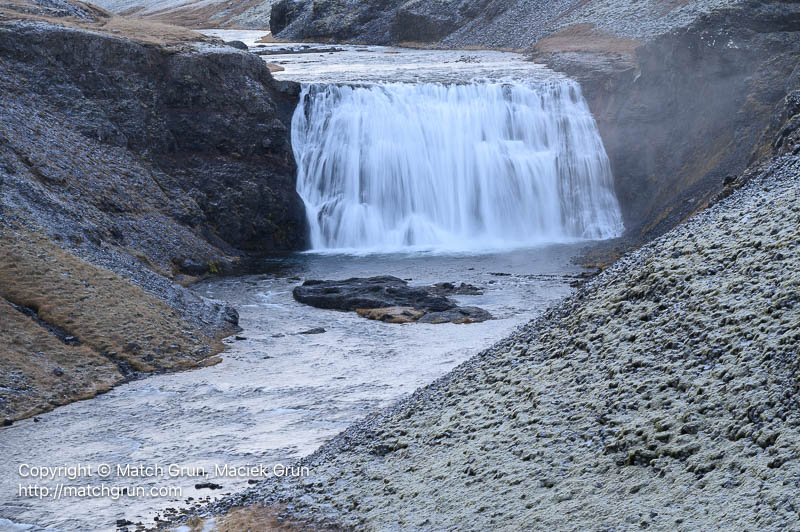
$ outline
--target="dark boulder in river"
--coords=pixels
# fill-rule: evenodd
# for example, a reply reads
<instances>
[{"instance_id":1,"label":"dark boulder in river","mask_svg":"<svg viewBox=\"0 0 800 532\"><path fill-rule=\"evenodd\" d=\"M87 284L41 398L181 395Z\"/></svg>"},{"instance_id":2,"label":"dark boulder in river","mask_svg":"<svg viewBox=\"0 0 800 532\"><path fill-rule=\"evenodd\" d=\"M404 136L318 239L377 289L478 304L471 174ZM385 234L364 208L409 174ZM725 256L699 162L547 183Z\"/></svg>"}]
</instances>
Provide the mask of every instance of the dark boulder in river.
<instances>
[{"instance_id":1,"label":"dark boulder in river","mask_svg":"<svg viewBox=\"0 0 800 532\"><path fill-rule=\"evenodd\" d=\"M392 276L378 276L369 278L352 278L344 280L309 280L294 288L292 297L299 302L320 308L348 311L359 311L360 315L373 319L398 323L413 321L432 323L444 323L451 322L460 323L484 321L492 316L484 310L473 307L459 307L457 303L450 298L437 294L430 288L409 286L406 281ZM369 309L386 309L386 312L363 312Z\"/></svg>"},{"instance_id":2,"label":"dark boulder in river","mask_svg":"<svg viewBox=\"0 0 800 532\"><path fill-rule=\"evenodd\" d=\"M320 308L350 311L363 308L409 307L431 311L439 312L455 308L457 304L446 297L433 294L424 288L409 286L407 282L392 276L379 276L368 278L352 278L341 281L308 280L293 290L293 296L297 301Z\"/></svg>"}]
</instances>

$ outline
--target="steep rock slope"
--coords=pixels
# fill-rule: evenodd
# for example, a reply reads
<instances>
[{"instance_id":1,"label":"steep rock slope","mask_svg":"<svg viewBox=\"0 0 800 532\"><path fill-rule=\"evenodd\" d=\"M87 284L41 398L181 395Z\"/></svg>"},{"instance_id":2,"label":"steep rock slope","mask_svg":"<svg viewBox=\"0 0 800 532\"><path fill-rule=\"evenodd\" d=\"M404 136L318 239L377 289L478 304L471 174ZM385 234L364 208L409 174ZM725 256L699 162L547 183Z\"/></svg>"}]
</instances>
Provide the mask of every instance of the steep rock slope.
<instances>
[{"instance_id":1,"label":"steep rock slope","mask_svg":"<svg viewBox=\"0 0 800 532\"><path fill-rule=\"evenodd\" d=\"M463 25L474 7L472 0L436 0L425 2L418 0L373 0L365 3L355 0L324 0L313 2L302 0L279 0L272 5L271 27L273 34L282 39L293 40L311 39L361 42L373 44L386 44L407 41L436 42Z\"/></svg>"},{"instance_id":2,"label":"steep rock slope","mask_svg":"<svg viewBox=\"0 0 800 532\"><path fill-rule=\"evenodd\" d=\"M567 26L586 23L620 36L647 39L688 24L700 15L721 7L737 4L739 0L646 0L634 3L618 0L437 0L426 2L418 0L373 0L366 2L351 0L279 0L274 4L272 27L274 35L284 39L333 39L380 44L414 41L433 43L439 42L450 47L476 46L523 49L533 45L538 39Z\"/></svg>"},{"instance_id":3,"label":"steep rock slope","mask_svg":"<svg viewBox=\"0 0 800 532\"><path fill-rule=\"evenodd\" d=\"M794 527L800 515L796 497L800 475L800 402L798 398L798 364L800 360L800 144L787 144L787 139L796 138L799 114L795 95L787 101L788 119L775 145L785 154L741 176L748 184L683 225L625 257L582 287L579 292L508 338L402 402L351 427L302 463L312 472L307 477L275 479L217 505L216 513L246 504L285 503L288 516L360 530L440 530L648 528L659 530L733 529L785 530Z\"/></svg>"},{"instance_id":4,"label":"steep rock slope","mask_svg":"<svg viewBox=\"0 0 800 532\"><path fill-rule=\"evenodd\" d=\"M275 82L263 62L256 56L226 47L197 43L163 46L71 27L109 16L94 10L88 22L66 13L63 25L54 23L53 9L27 3L19 20L0 19L0 226L0 305L19 327L3 330L0 363L0 415L13 419L96 393L137 374L196 366L220 348L214 338L236 331L237 312L218 302L204 300L182 286L202 275L243 269L252 258L304 248L306 241L304 209L295 191L295 169L287 125L298 95L296 85ZM101 360L98 372L76 370Z\"/></svg>"}]
</instances>

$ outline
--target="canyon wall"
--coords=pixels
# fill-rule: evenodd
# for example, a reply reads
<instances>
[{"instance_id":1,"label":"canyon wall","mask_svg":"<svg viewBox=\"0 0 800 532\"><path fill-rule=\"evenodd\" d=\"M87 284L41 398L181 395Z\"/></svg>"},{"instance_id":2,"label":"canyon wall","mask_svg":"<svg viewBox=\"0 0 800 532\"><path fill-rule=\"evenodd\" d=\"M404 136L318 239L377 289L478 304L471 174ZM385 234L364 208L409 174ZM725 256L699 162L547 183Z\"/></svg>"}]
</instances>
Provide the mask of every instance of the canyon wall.
<instances>
[{"instance_id":1,"label":"canyon wall","mask_svg":"<svg viewBox=\"0 0 800 532\"><path fill-rule=\"evenodd\" d=\"M785 96L800 86L800 71L796 62L800 49L800 5L785 2L749 2L701 16L689 26L673 30L644 43L612 35L584 26L572 26L541 40L527 52L534 59L579 80L598 123L614 171L617 193L629 227L637 241L647 241L672 227L737 185L737 177L749 166L770 152Z\"/></svg>"},{"instance_id":2,"label":"canyon wall","mask_svg":"<svg viewBox=\"0 0 800 532\"><path fill-rule=\"evenodd\" d=\"M0 27L0 51L4 97L2 159L7 177L3 193L4 204L37 221L65 241L86 241L136 249L166 272L185 263L212 263L231 265L243 257L305 248L304 206L295 191L295 165L289 142L289 123L296 101L298 86L274 81L264 63L256 56L226 47L198 44L164 48L57 26L20 22ZM162 244L148 244L157 235Z\"/></svg>"},{"instance_id":3,"label":"canyon wall","mask_svg":"<svg viewBox=\"0 0 800 532\"><path fill-rule=\"evenodd\" d=\"M216 339L237 330L237 312L223 303L206 300L182 287L206 274L242 271L257 258L307 247L307 231L303 205L295 190L295 165L289 141L289 124L300 87L274 81L261 58L228 47L192 42L164 46L75 27L75 15L65 14L64 24L53 24L51 9L40 19L31 18L32 8L19 20L0 19L0 212L0 311L14 327L0 336L0 417L14 419L107 390L109 386L144 373L194 367L222 348ZM83 24L107 15L90 9Z\"/></svg>"}]
</instances>

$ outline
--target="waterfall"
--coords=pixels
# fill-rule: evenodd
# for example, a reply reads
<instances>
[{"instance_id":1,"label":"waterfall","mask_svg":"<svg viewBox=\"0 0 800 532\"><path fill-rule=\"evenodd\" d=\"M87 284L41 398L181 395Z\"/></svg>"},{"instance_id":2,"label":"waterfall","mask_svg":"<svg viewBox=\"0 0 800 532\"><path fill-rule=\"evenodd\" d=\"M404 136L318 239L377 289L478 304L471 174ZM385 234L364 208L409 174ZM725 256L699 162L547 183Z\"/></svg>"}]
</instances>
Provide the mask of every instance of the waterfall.
<instances>
[{"instance_id":1,"label":"waterfall","mask_svg":"<svg viewBox=\"0 0 800 532\"><path fill-rule=\"evenodd\" d=\"M306 204L313 249L355 249L385 251L420 248L474 250L617 237L623 229L609 162L594 120L576 82L557 80L535 84L488 82L468 84L380 84L363 86L305 85L292 122L292 143L298 167L297 191Z\"/></svg>"}]
</instances>

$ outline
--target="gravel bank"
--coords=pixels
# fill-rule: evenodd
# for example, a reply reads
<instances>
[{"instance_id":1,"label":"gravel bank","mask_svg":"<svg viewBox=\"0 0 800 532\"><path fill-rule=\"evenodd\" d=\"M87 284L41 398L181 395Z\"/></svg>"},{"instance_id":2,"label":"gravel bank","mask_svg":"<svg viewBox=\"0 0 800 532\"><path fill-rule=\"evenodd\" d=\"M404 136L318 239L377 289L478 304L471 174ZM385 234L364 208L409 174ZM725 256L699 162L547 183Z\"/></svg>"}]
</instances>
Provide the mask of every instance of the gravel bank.
<instances>
[{"instance_id":1,"label":"gravel bank","mask_svg":"<svg viewBox=\"0 0 800 532\"><path fill-rule=\"evenodd\" d=\"M313 474L299 481L267 483L221 503L216 511L243 504L288 501L291 515L330 520L359 530L558 529L652 528L661 530L732 529L788 530L797 525L799 514L796 497L800 484L800 420L796 377L800 330L800 157L788 154L755 173L749 184L669 233L618 261L570 298L513 335L402 402L349 429L306 460Z\"/></svg>"}]
</instances>

